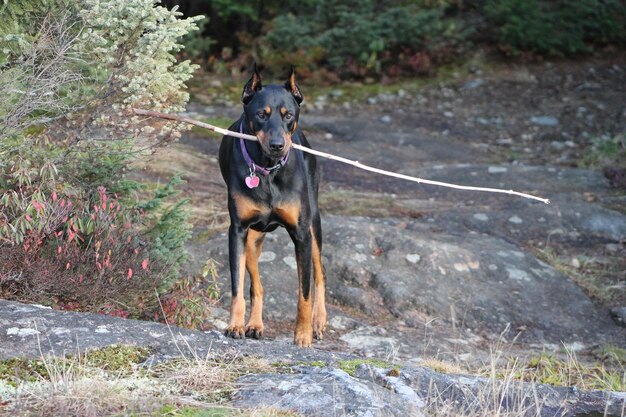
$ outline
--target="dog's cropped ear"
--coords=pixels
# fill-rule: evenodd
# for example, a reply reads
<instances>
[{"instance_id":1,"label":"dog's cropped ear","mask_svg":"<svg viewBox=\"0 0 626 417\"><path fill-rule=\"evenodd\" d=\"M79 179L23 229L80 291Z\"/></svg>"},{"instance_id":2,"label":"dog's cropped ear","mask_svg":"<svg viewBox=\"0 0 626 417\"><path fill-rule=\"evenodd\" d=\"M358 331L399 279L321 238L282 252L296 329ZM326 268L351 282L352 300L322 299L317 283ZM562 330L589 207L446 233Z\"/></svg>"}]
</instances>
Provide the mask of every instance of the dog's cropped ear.
<instances>
[{"instance_id":1,"label":"dog's cropped ear","mask_svg":"<svg viewBox=\"0 0 626 417\"><path fill-rule=\"evenodd\" d=\"M261 77L257 70L256 62L255 61L253 73L249 81L245 85L243 90L241 99L244 105L248 103L254 95L257 92L262 89L262 84Z\"/></svg>"},{"instance_id":2,"label":"dog's cropped ear","mask_svg":"<svg viewBox=\"0 0 626 417\"><path fill-rule=\"evenodd\" d=\"M293 95L296 101L299 106L303 100L303 96L295 80L295 68L292 64L290 74L288 80L285 84L285 88Z\"/></svg>"}]
</instances>

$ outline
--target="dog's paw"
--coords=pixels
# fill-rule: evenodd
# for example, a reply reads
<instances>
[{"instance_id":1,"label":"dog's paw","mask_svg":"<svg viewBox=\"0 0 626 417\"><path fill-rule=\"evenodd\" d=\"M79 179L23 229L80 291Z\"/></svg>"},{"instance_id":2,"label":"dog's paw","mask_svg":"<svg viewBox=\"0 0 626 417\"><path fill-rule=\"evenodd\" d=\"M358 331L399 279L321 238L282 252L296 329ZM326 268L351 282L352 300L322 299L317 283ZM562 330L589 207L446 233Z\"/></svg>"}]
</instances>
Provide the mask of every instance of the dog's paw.
<instances>
[{"instance_id":1,"label":"dog's paw","mask_svg":"<svg viewBox=\"0 0 626 417\"><path fill-rule=\"evenodd\" d=\"M322 340L325 332L327 322L327 318L325 310L318 311L314 309L313 318L313 335L316 340Z\"/></svg>"},{"instance_id":2,"label":"dog's paw","mask_svg":"<svg viewBox=\"0 0 626 417\"><path fill-rule=\"evenodd\" d=\"M244 327L239 325L229 325L224 332L225 336L234 338L235 339L245 339L245 334Z\"/></svg>"},{"instance_id":3,"label":"dog's paw","mask_svg":"<svg viewBox=\"0 0 626 417\"><path fill-rule=\"evenodd\" d=\"M321 323L314 323L313 326L313 335L314 339L318 340L322 340L323 339L326 326L326 325L325 321L324 323L320 322Z\"/></svg>"},{"instance_id":4,"label":"dog's paw","mask_svg":"<svg viewBox=\"0 0 626 417\"><path fill-rule=\"evenodd\" d=\"M294 337L294 344L299 347L311 347L312 343L313 336L312 331L309 331L305 332L296 332L295 336Z\"/></svg>"},{"instance_id":5,"label":"dog's paw","mask_svg":"<svg viewBox=\"0 0 626 417\"><path fill-rule=\"evenodd\" d=\"M252 325L248 324L246 327L245 336L251 338L258 339L262 339L264 334L264 328L263 324L259 325Z\"/></svg>"}]
</instances>

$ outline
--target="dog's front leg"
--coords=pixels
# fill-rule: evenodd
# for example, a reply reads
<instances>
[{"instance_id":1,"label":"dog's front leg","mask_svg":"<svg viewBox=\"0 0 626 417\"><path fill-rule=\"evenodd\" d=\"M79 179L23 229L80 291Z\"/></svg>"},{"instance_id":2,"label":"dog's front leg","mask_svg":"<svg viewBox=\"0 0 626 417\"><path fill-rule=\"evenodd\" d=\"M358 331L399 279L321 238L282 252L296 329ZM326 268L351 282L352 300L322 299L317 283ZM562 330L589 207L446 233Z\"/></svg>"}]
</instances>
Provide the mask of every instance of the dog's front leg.
<instances>
[{"instance_id":1,"label":"dog's front leg","mask_svg":"<svg viewBox=\"0 0 626 417\"><path fill-rule=\"evenodd\" d=\"M245 338L244 322L245 318L245 312L244 285L246 256L244 248L247 235L247 230L245 230L238 224L231 223L229 231L229 258L231 278L231 291L232 297L231 301L230 320L229 324L226 329L225 334L227 336L239 339Z\"/></svg>"},{"instance_id":2,"label":"dog's front leg","mask_svg":"<svg viewBox=\"0 0 626 417\"><path fill-rule=\"evenodd\" d=\"M264 327L262 315L263 305L263 289L259 275L258 260L262 249L265 233L259 232L249 228L247 235L245 252L246 254L246 268L249 274L251 282L250 287L250 297L251 305L250 316L246 325L246 337L251 337L257 339L262 338L264 333Z\"/></svg>"},{"instance_id":3,"label":"dog's front leg","mask_svg":"<svg viewBox=\"0 0 626 417\"><path fill-rule=\"evenodd\" d=\"M312 322L312 305L311 282L312 252L312 239L309 227L292 233L292 239L294 243L296 256L299 284L299 297L297 307L296 328L295 326L294 342L297 346L304 347L311 347L313 335Z\"/></svg>"}]
</instances>

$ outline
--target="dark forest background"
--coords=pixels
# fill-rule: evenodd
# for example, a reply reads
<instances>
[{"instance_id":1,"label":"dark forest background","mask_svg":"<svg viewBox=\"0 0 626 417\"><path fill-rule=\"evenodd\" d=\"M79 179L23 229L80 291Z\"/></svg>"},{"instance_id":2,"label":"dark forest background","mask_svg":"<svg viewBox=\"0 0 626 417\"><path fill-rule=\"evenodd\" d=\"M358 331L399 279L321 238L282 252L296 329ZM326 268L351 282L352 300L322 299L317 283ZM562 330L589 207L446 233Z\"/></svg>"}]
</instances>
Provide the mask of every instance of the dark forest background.
<instances>
[{"instance_id":1,"label":"dark forest background","mask_svg":"<svg viewBox=\"0 0 626 417\"><path fill-rule=\"evenodd\" d=\"M332 81L368 77L403 77L430 74L439 66L461 60L478 49L507 58L524 59L540 59L544 57L567 57L588 54L608 48L623 47L626 42L626 4L621 0L351 0L339 2L327 0L286 0L266 2L260 0L228 1L162 0L168 8L177 7L186 16L205 15L201 30L186 39L186 53L209 70L218 72L238 68L248 68L252 61L260 63L264 70L276 75L282 74L290 63L297 63L300 76Z\"/></svg>"}]
</instances>

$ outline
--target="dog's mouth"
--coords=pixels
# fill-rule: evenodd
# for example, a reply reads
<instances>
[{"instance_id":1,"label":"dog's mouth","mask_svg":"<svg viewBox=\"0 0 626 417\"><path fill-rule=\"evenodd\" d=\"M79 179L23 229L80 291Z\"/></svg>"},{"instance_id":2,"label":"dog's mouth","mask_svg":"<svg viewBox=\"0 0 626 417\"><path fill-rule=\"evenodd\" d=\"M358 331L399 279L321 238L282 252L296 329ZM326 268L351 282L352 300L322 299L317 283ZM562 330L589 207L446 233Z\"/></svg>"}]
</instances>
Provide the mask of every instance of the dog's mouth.
<instances>
[{"instance_id":1,"label":"dog's mouth","mask_svg":"<svg viewBox=\"0 0 626 417\"><path fill-rule=\"evenodd\" d=\"M266 157L270 160L269 164L274 165L279 163L285 158L288 153L288 149L286 148L281 151L265 151L263 152Z\"/></svg>"},{"instance_id":2,"label":"dog's mouth","mask_svg":"<svg viewBox=\"0 0 626 417\"><path fill-rule=\"evenodd\" d=\"M283 149L278 151L274 151L270 150L268 156L272 159L280 159L287 155L287 153L289 148L287 147L283 147Z\"/></svg>"}]
</instances>

